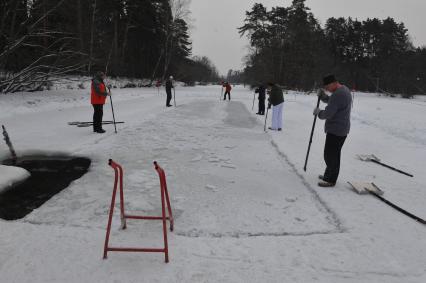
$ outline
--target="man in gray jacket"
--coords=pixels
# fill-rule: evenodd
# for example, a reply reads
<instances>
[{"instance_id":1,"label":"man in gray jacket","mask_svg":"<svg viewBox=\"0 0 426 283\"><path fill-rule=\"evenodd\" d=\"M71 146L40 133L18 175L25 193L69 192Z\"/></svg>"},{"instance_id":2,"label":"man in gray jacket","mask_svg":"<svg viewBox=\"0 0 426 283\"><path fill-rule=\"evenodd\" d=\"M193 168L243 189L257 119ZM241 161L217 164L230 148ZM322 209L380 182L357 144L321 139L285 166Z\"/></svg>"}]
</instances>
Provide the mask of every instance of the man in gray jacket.
<instances>
[{"instance_id":1,"label":"man in gray jacket","mask_svg":"<svg viewBox=\"0 0 426 283\"><path fill-rule=\"evenodd\" d=\"M327 96L323 91L319 93L320 99L324 102L328 104L324 110L315 107L313 114L318 116L321 120L326 120L325 125L326 141L324 151L324 158L326 165L325 174L318 177L322 180L317 184L322 187L331 187L335 185L338 177L340 168L341 150L347 136L350 130L350 117L352 105L352 98L350 90L345 86L339 83L336 79L334 75L330 75L323 78L324 89L332 93L331 96Z\"/></svg>"}]
</instances>

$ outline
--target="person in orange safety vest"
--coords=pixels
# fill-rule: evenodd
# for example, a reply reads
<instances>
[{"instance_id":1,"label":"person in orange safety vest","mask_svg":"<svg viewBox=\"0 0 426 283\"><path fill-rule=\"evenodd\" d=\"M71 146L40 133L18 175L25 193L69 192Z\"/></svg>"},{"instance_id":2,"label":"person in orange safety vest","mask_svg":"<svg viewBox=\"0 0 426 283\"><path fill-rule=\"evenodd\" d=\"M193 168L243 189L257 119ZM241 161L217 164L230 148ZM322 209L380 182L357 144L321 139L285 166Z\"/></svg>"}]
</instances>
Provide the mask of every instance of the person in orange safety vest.
<instances>
[{"instance_id":1,"label":"person in orange safety vest","mask_svg":"<svg viewBox=\"0 0 426 283\"><path fill-rule=\"evenodd\" d=\"M230 84L228 83L230 82L225 82L227 83L223 84L224 89L225 87L225 92L223 100L226 100L226 96L228 93L228 100L232 99L230 97L230 92L232 88Z\"/></svg>"},{"instance_id":2,"label":"person in orange safety vest","mask_svg":"<svg viewBox=\"0 0 426 283\"><path fill-rule=\"evenodd\" d=\"M91 103L93 107L94 111L93 116L93 131L96 133L105 133L105 131L102 127L103 107L105 103L107 97L109 93L103 79L107 78L103 72L97 72L92 80L91 89Z\"/></svg>"}]
</instances>

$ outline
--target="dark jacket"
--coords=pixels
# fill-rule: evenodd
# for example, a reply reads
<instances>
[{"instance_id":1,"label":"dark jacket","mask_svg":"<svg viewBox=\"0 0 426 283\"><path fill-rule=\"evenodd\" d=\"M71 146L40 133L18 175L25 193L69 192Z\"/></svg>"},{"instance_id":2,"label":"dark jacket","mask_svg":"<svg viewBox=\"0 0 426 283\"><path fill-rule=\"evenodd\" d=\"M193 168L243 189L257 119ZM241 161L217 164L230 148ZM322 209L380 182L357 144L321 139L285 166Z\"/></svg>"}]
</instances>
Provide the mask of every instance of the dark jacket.
<instances>
[{"instance_id":1,"label":"dark jacket","mask_svg":"<svg viewBox=\"0 0 426 283\"><path fill-rule=\"evenodd\" d=\"M230 84L228 83L224 84L223 87L225 87L226 92L230 92L232 88Z\"/></svg>"},{"instance_id":2,"label":"dark jacket","mask_svg":"<svg viewBox=\"0 0 426 283\"><path fill-rule=\"evenodd\" d=\"M265 97L266 92L266 88L263 86L259 86L255 91L255 93L258 93L258 99L261 100L265 100L266 96Z\"/></svg>"},{"instance_id":3,"label":"dark jacket","mask_svg":"<svg viewBox=\"0 0 426 283\"><path fill-rule=\"evenodd\" d=\"M277 86L273 85L270 92L269 103L270 103L274 106L276 106L284 102L284 98L282 90Z\"/></svg>"},{"instance_id":4,"label":"dark jacket","mask_svg":"<svg viewBox=\"0 0 426 283\"><path fill-rule=\"evenodd\" d=\"M166 91L171 91L171 90L174 86L173 87L173 83L169 78L166 82L165 88L166 86Z\"/></svg>"},{"instance_id":5,"label":"dark jacket","mask_svg":"<svg viewBox=\"0 0 426 283\"><path fill-rule=\"evenodd\" d=\"M325 125L325 132L333 134L337 136L347 136L350 130L350 117L352 105L352 98L350 90L346 86L342 86L333 92L331 96L322 100L328 104L325 110L319 111L318 118L326 120Z\"/></svg>"}]
</instances>

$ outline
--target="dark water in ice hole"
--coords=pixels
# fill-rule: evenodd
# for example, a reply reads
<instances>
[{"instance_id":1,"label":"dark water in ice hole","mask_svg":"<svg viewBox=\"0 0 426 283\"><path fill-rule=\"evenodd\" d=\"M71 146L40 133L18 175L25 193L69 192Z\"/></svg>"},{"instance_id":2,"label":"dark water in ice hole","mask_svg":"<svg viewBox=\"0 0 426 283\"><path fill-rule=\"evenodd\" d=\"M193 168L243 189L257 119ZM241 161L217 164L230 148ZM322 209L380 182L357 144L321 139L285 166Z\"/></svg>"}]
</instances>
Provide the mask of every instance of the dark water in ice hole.
<instances>
[{"instance_id":1,"label":"dark water in ice hole","mask_svg":"<svg viewBox=\"0 0 426 283\"><path fill-rule=\"evenodd\" d=\"M0 194L0 218L7 220L13 220L20 219L24 217L35 209L39 207L53 196L69 186L70 183L84 175L88 170L91 163L90 159L81 157L59 156L28 156L18 158L17 163L14 165L12 160L4 160L1 164L15 166L23 168L30 172L31 176L24 182L15 186Z\"/></svg>"}]
</instances>

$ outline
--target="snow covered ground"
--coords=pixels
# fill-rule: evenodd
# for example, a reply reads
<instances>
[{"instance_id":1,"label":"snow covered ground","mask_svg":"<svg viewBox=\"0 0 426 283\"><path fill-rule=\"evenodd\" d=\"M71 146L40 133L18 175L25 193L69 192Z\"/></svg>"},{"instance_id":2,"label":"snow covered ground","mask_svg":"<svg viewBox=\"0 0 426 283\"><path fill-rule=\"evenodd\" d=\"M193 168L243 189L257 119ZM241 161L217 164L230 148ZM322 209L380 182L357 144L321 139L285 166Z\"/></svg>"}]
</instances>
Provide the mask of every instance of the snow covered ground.
<instances>
[{"instance_id":1,"label":"snow covered ground","mask_svg":"<svg viewBox=\"0 0 426 283\"><path fill-rule=\"evenodd\" d=\"M231 102L219 100L220 86L190 87L177 87L177 107L165 108L165 94L154 88L116 89L112 95L117 119L126 123L118 125L118 134L114 133L112 125L106 125L107 134L94 134L90 129L66 125L70 121L90 121L92 113L87 90L62 90L0 96L0 122L6 126L18 155L37 153L53 154L59 152L92 158L92 164L89 172L23 219L15 221L0 220L0 282L422 282L426 282L426 227L368 195L358 195L349 188L347 181L373 181L385 192L384 197L421 217L426 218L426 177L424 163L426 159L426 103L423 98L409 100L356 93L352 121L352 130L343 149L341 175L335 188L317 188L317 175L324 172L322 153L324 142L323 121L318 121L313 141L307 172L302 170L313 119L312 113L317 97L294 92L286 94L283 131L263 133L263 117L252 114L258 109L251 110L253 94L249 89L234 87ZM166 171L175 219L175 231L169 234L170 264L165 264L163 254L133 253L109 253L107 261L102 259L106 223L113 184L113 171L107 164L109 157L123 165L125 173L125 193L127 209L133 213L160 214L159 181L151 162L156 159ZM162 247L161 223L129 220L127 230L119 230L119 214L114 217L111 245ZM383 162L413 174L411 178L372 163L356 160L355 155L372 153L381 158ZM8 151L4 142L0 147L0 158L7 158ZM109 105L105 105L104 120L111 120ZM16 176L5 171L0 167L2 176Z\"/></svg>"}]
</instances>

